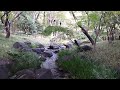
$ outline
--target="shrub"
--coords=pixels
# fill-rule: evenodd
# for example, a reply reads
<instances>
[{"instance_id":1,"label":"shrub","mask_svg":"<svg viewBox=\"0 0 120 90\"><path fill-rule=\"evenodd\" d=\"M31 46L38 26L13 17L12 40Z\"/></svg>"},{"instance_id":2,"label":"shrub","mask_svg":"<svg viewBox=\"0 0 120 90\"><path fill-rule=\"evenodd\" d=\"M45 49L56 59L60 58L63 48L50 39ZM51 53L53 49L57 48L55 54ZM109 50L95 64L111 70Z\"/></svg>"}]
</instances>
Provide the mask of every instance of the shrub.
<instances>
[{"instance_id":1,"label":"shrub","mask_svg":"<svg viewBox=\"0 0 120 90\"><path fill-rule=\"evenodd\" d=\"M43 31L43 27L37 20L35 23L36 29L37 31L42 32Z\"/></svg>"},{"instance_id":2,"label":"shrub","mask_svg":"<svg viewBox=\"0 0 120 90\"><path fill-rule=\"evenodd\" d=\"M63 50L58 54L59 58L64 56L68 55L68 56L72 54L73 53L69 50Z\"/></svg>"},{"instance_id":3,"label":"shrub","mask_svg":"<svg viewBox=\"0 0 120 90\"><path fill-rule=\"evenodd\" d=\"M58 32L56 31L60 32L63 32L67 34L72 35L72 31L71 31L66 28L58 26L50 26L46 27L42 34L46 36L50 35L52 32Z\"/></svg>"},{"instance_id":4,"label":"shrub","mask_svg":"<svg viewBox=\"0 0 120 90\"><path fill-rule=\"evenodd\" d=\"M25 14L25 18L21 17L20 18L17 22L17 26L20 30L26 32L24 33L28 33L32 34L36 29L36 27L34 23L30 17L26 15Z\"/></svg>"}]
</instances>

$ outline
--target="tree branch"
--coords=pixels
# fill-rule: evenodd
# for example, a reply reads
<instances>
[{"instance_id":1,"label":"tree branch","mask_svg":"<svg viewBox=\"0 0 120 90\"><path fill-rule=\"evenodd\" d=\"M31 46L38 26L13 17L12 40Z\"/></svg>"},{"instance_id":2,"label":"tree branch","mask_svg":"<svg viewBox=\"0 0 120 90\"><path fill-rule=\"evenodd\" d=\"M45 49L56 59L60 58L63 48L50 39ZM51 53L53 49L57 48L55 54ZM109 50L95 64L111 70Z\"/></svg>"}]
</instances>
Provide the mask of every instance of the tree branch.
<instances>
[{"instance_id":1,"label":"tree branch","mask_svg":"<svg viewBox=\"0 0 120 90\"><path fill-rule=\"evenodd\" d=\"M37 17L36 16L35 20L36 22L40 14L40 12L38 12Z\"/></svg>"},{"instance_id":2,"label":"tree branch","mask_svg":"<svg viewBox=\"0 0 120 90\"><path fill-rule=\"evenodd\" d=\"M21 12L17 15L16 16L11 22L14 22L15 19L20 16L23 12Z\"/></svg>"}]
</instances>

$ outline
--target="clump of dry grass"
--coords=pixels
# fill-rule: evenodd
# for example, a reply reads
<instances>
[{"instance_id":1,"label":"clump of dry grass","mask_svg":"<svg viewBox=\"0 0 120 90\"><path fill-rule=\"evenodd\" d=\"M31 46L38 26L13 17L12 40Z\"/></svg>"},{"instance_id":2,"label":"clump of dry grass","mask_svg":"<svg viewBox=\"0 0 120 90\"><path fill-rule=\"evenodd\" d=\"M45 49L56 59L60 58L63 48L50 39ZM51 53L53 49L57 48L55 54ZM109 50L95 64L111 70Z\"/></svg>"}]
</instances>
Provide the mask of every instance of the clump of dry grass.
<instances>
[{"instance_id":1,"label":"clump of dry grass","mask_svg":"<svg viewBox=\"0 0 120 90\"><path fill-rule=\"evenodd\" d=\"M69 73L70 73L71 77L71 78L78 79L112 79L119 78L119 74L117 74L116 70L115 70L111 68L107 67L101 63L97 62L99 61L97 59L95 63L94 61L95 61L94 59L96 58L91 58L89 54L95 55L97 53L93 52L95 53L91 53L93 51L89 52L83 52L77 53L75 49L74 51L72 50L66 50L59 52L58 57L59 55L57 63L59 67L63 69L65 71ZM87 58L86 56L87 54Z\"/></svg>"},{"instance_id":2,"label":"clump of dry grass","mask_svg":"<svg viewBox=\"0 0 120 90\"><path fill-rule=\"evenodd\" d=\"M109 44L108 42L104 42L97 44L96 49L96 50L85 52L80 52L79 55L85 55L88 59L95 60L93 61L98 62L107 66L114 67L116 68L120 66L120 48L119 50L120 46L120 41L114 41L113 43Z\"/></svg>"}]
</instances>

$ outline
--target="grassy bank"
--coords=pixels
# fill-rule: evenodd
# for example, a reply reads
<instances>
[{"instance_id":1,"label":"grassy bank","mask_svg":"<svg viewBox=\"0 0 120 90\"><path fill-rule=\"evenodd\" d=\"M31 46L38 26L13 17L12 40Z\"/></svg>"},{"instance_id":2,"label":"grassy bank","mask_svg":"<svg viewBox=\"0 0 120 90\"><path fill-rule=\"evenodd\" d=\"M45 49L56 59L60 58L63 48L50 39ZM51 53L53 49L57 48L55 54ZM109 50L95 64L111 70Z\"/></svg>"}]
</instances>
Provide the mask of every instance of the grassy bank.
<instances>
[{"instance_id":1,"label":"grassy bank","mask_svg":"<svg viewBox=\"0 0 120 90\"><path fill-rule=\"evenodd\" d=\"M69 72L71 74L72 78L79 79L110 79L119 78L120 75L118 74L116 70L113 69L116 68L117 68L119 64L119 58L120 50L118 49L120 44L118 41L115 41L111 44L106 43L108 42L99 43L97 46L95 51L81 52L77 53L79 52L75 50L70 51L72 50L61 51L59 54L58 64L60 68L61 68L65 71Z\"/></svg>"}]
</instances>

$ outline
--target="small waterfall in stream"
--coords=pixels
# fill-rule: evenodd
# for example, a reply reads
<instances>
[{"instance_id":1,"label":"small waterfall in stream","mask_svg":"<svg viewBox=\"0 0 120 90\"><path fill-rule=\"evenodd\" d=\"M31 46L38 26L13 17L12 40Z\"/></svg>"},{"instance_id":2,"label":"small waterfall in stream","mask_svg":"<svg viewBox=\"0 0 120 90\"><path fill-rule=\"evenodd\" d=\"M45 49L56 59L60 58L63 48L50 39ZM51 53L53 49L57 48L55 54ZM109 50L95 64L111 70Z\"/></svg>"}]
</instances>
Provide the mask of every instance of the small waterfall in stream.
<instances>
[{"instance_id":1,"label":"small waterfall in stream","mask_svg":"<svg viewBox=\"0 0 120 90\"><path fill-rule=\"evenodd\" d=\"M58 72L57 68L58 68L56 64L56 61L58 57L58 55L52 52L53 56L49 58L48 56L45 61L45 63L44 61L41 65L41 68L50 69L54 77L54 79L59 78L60 74Z\"/></svg>"}]
</instances>

